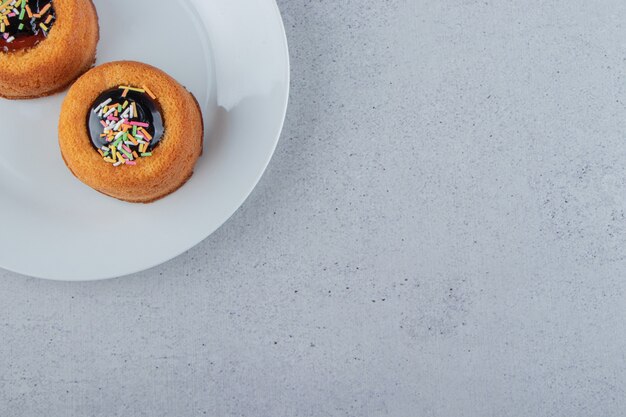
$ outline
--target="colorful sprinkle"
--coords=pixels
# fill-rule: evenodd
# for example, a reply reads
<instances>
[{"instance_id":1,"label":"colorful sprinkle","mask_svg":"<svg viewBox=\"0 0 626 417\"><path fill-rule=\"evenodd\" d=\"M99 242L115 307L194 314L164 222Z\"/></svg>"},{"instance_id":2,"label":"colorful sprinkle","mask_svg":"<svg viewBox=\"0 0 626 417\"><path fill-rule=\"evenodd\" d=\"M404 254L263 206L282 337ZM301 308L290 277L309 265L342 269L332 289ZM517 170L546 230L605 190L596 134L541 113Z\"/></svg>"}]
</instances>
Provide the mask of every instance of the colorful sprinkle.
<instances>
[{"instance_id":1,"label":"colorful sprinkle","mask_svg":"<svg viewBox=\"0 0 626 417\"><path fill-rule=\"evenodd\" d=\"M156 132L149 122L140 118L140 114L144 114L143 109L141 113L137 113L137 94L146 94L153 100L157 98L150 89L144 87L140 88L127 85L121 85L118 90L122 90L120 96L110 95L108 97L121 97L118 103L112 98L107 98L93 108L93 116L102 127L102 133L98 133L98 137L102 138L99 145L107 142L107 146L97 149L104 161L116 167L124 165L135 166L140 158L153 156L149 148L153 136L149 131ZM129 95L130 91L134 93Z\"/></svg>"},{"instance_id":2,"label":"colorful sprinkle","mask_svg":"<svg viewBox=\"0 0 626 417\"><path fill-rule=\"evenodd\" d=\"M46 2L39 0L4 0L0 2L0 36L0 51L7 52L15 50L34 46L47 37L56 18L54 8L50 0ZM17 39L24 39L24 42L13 42Z\"/></svg>"}]
</instances>

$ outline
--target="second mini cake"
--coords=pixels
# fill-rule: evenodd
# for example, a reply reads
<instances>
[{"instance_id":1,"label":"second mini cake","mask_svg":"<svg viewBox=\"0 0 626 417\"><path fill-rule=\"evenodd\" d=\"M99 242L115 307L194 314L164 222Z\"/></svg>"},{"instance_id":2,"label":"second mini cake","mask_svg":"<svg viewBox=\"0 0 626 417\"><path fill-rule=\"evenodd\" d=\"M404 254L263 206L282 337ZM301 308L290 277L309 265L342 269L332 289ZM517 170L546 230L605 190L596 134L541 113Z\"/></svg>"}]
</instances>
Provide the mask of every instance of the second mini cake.
<instances>
[{"instance_id":1,"label":"second mini cake","mask_svg":"<svg viewBox=\"0 0 626 417\"><path fill-rule=\"evenodd\" d=\"M48 95L62 90L92 66L95 60L96 50L99 34L98 20L96 10L91 0L0 0L0 97L15 99L35 98Z\"/></svg>"},{"instance_id":2,"label":"second mini cake","mask_svg":"<svg viewBox=\"0 0 626 417\"><path fill-rule=\"evenodd\" d=\"M168 195L184 184L191 177L196 162L202 152L203 134L203 124L201 111L193 95L167 74L151 66L136 62L122 61L107 64L94 68L83 76L72 86L62 105L59 127L59 142L63 159L73 174L83 182L98 191L124 201L148 203Z\"/></svg>"}]
</instances>

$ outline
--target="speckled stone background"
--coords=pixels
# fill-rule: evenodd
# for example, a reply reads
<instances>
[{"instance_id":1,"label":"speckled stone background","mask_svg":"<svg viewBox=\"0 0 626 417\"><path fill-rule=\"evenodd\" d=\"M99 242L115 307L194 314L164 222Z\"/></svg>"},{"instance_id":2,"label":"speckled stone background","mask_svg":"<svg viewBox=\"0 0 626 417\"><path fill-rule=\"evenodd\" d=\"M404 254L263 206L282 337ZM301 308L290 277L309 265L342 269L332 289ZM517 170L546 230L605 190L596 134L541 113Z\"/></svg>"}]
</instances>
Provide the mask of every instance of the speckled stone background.
<instances>
[{"instance_id":1,"label":"speckled stone background","mask_svg":"<svg viewBox=\"0 0 626 417\"><path fill-rule=\"evenodd\" d=\"M492 0L279 0L290 42L293 75L291 103L282 140L270 167L254 194L228 223L196 249L160 267L123 279L83 284L44 282L0 271L0 417L320 416L425 417L589 416L618 417L626 415L626 4L623 0Z\"/></svg>"}]
</instances>

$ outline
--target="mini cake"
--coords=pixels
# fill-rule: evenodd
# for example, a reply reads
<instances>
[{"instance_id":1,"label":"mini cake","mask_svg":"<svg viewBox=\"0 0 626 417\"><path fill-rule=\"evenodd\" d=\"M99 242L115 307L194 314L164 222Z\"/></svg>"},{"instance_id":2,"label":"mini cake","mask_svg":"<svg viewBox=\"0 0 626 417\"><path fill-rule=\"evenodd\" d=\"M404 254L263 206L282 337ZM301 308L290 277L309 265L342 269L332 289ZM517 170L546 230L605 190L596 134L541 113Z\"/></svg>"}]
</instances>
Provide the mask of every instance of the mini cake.
<instances>
[{"instance_id":1,"label":"mini cake","mask_svg":"<svg viewBox=\"0 0 626 417\"><path fill-rule=\"evenodd\" d=\"M0 0L0 97L19 99L42 97L62 90L92 66L95 61L96 48L99 37L98 20L96 10L91 0Z\"/></svg>"},{"instance_id":2,"label":"mini cake","mask_svg":"<svg viewBox=\"0 0 626 417\"><path fill-rule=\"evenodd\" d=\"M62 105L59 127L59 140L62 156L67 166L78 179L101 193L124 201L147 203L164 197L178 189L191 177L196 162L202 152L203 136L203 120L199 105L192 94L167 74L151 66L136 62L122 61L110 63L94 68L81 77L70 89Z\"/></svg>"}]
</instances>

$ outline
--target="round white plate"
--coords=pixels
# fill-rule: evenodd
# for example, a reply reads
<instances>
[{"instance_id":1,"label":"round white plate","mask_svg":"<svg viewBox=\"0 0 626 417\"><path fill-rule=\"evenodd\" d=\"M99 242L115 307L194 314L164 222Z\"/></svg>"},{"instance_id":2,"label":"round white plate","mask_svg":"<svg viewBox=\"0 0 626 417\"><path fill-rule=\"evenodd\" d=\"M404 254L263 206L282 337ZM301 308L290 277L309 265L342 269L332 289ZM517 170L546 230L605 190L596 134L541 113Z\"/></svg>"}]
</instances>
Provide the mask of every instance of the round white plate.
<instances>
[{"instance_id":1,"label":"round white plate","mask_svg":"<svg viewBox=\"0 0 626 417\"><path fill-rule=\"evenodd\" d=\"M57 122L63 94L37 100L23 101L0 100L0 225L0 267L30 276L60 280L91 280L117 277L147 269L171 259L198 244L226 221L244 201L258 182L274 151L282 128L288 99L289 73L288 51L283 24L275 0L179 0L163 2L150 0L96 0L101 30L97 64L124 59L142 61L163 69L192 91L202 106L207 127L204 152L190 181L177 192L153 204L139 205L124 203L99 194L75 179L63 163L57 144Z\"/></svg>"}]
</instances>

